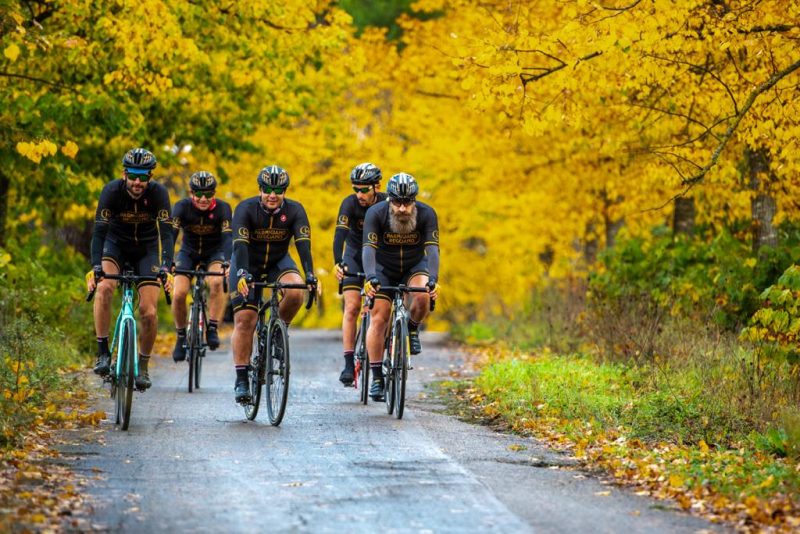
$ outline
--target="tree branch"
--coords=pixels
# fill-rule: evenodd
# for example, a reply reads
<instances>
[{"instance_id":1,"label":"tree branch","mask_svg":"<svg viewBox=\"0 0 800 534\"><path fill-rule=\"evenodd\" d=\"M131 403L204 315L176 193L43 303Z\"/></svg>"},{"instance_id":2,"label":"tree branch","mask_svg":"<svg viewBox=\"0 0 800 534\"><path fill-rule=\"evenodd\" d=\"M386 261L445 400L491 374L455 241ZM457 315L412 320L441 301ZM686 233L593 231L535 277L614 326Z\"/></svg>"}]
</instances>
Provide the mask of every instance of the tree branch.
<instances>
[{"instance_id":1,"label":"tree branch","mask_svg":"<svg viewBox=\"0 0 800 534\"><path fill-rule=\"evenodd\" d=\"M531 74L521 73L519 76L523 86L526 86L529 82L538 80L563 69L568 65L562 61L560 65L551 68L539 74ZM586 55L578 59L575 65L575 68L581 62L590 60L603 54L603 51L597 51Z\"/></svg>"},{"instance_id":2,"label":"tree branch","mask_svg":"<svg viewBox=\"0 0 800 534\"><path fill-rule=\"evenodd\" d=\"M75 90L67 86L58 83L52 82L47 80L26 75L22 74L0 71L0 76L3 76L13 78L17 78L44 84L64 90L75 92Z\"/></svg>"}]
</instances>

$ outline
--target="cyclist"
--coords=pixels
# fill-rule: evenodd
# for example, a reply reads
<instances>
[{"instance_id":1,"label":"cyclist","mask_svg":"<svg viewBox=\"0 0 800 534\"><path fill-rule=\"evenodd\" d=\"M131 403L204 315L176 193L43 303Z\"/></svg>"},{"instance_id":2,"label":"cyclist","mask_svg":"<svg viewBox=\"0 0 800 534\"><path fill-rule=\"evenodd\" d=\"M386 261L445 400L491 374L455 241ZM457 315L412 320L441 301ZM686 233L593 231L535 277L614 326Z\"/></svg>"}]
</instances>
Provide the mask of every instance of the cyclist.
<instances>
[{"instance_id":1,"label":"cyclist","mask_svg":"<svg viewBox=\"0 0 800 534\"><path fill-rule=\"evenodd\" d=\"M409 341L411 354L420 354L421 348L418 331L429 311L429 299L436 300L438 296L439 246L438 219L432 207L416 200L419 188L414 177L406 173L400 173L391 177L387 184L388 202L376 204L367 210L364 227L363 264L367 278L364 288L368 297L375 297L367 338L367 347L373 379L370 388L370 398L380 402L384 397L384 385L382 363L382 350L391 307L391 294L380 290L380 286L404 284L418 287L427 286L429 293L413 293L409 295L410 300Z\"/></svg>"},{"instance_id":2,"label":"cyclist","mask_svg":"<svg viewBox=\"0 0 800 534\"><path fill-rule=\"evenodd\" d=\"M361 300L360 292L364 281L354 274L363 271L362 262L362 252L364 219L367 209L378 202L386 200L386 194L379 191L380 182L382 177L381 170L371 163L362 163L352 169L350 179L355 193L346 197L341 204L338 215L333 244L334 269L337 279L341 282L344 299L344 308L342 326L345 365L338 379L346 386L351 386L354 379L354 349L356 324L360 309Z\"/></svg>"},{"instance_id":3,"label":"cyclist","mask_svg":"<svg viewBox=\"0 0 800 534\"><path fill-rule=\"evenodd\" d=\"M253 280L299 284L303 283L296 265L288 253L290 242L293 237L305 275L305 282L311 291L316 291L317 280L313 272L309 220L301 203L286 198L285 194L290 182L288 173L281 167L273 165L263 168L259 173L257 179L260 195L242 201L235 209L233 220L233 252L230 282L232 289L231 298L234 314L234 331L232 337L232 349L236 372L235 391L235 402L245 402L249 400L247 373L261 292L260 288L253 289L247 284ZM296 289L283 290L283 297L280 303L280 317L288 326L303 303L303 291Z\"/></svg>"},{"instance_id":4,"label":"cyclist","mask_svg":"<svg viewBox=\"0 0 800 534\"><path fill-rule=\"evenodd\" d=\"M193 174L189 179L190 196L175 203L172 214L172 223L176 241L180 229L183 229L182 245L175 259L176 268L183 270L191 270L203 264L208 271L224 273L229 265L232 247L232 232L231 228L232 210L227 202L215 198L217 182L213 174L206 171L200 171ZM177 334L176 342L172 355L174 362L186 360L186 329L187 325L186 298L190 289L191 281L189 276L178 274L175 278L175 286L172 304L172 308ZM218 323L223 316L226 304L223 292L223 279L218 277L208 277L209 295L209 314L206 332L207 341L210 351L219 348Z\"/></svg>"},{"instance_id":5,"label":"cyclist","mask_svg":"<svg viewBox=\"0 0 800 534\"><path fill-rule=\"evenodd\" d=\"M170 272L174 245L173 234L170 227L170 202L168 192L164 186L152 180L152 172L157 164L155 156L144 148L135 148L128 151L122 159L123 178L108 183L101 192L97 208L91 245L92 270L86 275L87 289L91 291L97 288L94 304L94 319L98 345L98 353L93 372L104 377L109 373L111 358L108 344L111 304L117 281L103 278L106 273L117 274L126 263L132 266L136 274L141 276L158 275L167 293L172 291L172 276ZM139 372L135 384L138 389L148 389L151 385L148 370L148 363L157 332L157 301L159 294L159 282L144 281L138 284L139 302Z\"/></svg>"}]
</instances>

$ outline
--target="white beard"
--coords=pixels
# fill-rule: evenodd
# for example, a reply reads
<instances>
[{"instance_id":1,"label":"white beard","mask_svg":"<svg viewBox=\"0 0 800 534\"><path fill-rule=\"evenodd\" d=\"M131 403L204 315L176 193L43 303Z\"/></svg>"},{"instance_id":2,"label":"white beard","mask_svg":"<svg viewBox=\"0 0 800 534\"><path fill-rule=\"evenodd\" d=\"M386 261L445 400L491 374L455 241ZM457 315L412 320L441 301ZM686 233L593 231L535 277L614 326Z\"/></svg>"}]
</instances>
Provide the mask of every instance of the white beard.
<instances>
[{"instance_id":1,"label":"white beard","mask_svg":"<svg viewBox=\"0 0 800 534\"><path fill-rule=\"evenodd\" d=\"M391 231L395 233L406 234L413 232L416 228L417 222L417 209L415 204L411 210L408 218L402 220L395 214L390 211L389 223Z\"/></svg>"}]
</instances>

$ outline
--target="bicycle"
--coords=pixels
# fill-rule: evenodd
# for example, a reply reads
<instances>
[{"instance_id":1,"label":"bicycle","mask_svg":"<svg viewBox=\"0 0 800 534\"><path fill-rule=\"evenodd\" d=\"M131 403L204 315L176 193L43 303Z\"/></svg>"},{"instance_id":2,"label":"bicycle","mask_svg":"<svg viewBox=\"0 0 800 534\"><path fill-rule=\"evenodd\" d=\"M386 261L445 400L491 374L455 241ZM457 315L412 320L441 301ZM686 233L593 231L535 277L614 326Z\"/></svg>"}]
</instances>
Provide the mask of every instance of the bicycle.
<instances>
[{"instance_id":1,"label":"bicycle","mask_svg":"<svg viewBox=\"0 0 800 534\"><path fill-rule=\"evenodd\" d=\"M133 270L126 267L122 274L104 274L103 278L120 281L123 295L121 309L116 321L111 344L112 354L116 356L115 360L112 364L113 372L104 378L104 382L110 382L110 396L115 399L115 424L120 424L123 431L129 428L135 378L139 375L138 332L134 312L134 287L137 282L161 280L163 283L165 277L135 275ZM96 289L87 294L87 302L93 299ZM165 292L167 303L171 305L171 297Z\"/></svg>"},{"instance_id":2,"label":"bicycle","mask_svg":"<svg viewBox=\"0 0 800 534\"><path fill-rule=\"evenodd\" d=\"M287 326L279 315L279 292L283 289L308 289L307 284L295 284L255 282L251 286L272 289L271 298L260 303L257 313L258 318L253 337L253 343L248 371L249 400L242 403L247 419L255 421L260 405L262 385L266 386L266 403L269 421L274 426L278 426L284 417L288 395L290 368L290 358ZM315 291L310 291L305 307L309 310L314 301ZM269 317L264 316L268 309Z\"/></svg>"},{"instance_id":3,"label":"bicycle","mask_svg":"<svg viewBox=\"0 0 800 534\"><path fill-rule=\"evenodd\" d=\"M428 292L428 287L414 287L401 284L397 286L381 286L380 291L393 292L389 322L390 326L387 332L383 362L383 366L385 385L385 401L388 415L394 412L396 419L402 419L404 410L407 376L410 365L409 331L408 327L409 313L404 302L404 294ZM435 307L435 300L430 300L430 310L433 311Z\"/></svg>"},{"instance_id":4,"label":"bicycle","mask_svg":"<svg viewBox=\"0 0 800 534\"><path fill-rule=\"evenodd\" d=\"M194 389L199 388L202 370L202 361L205 356L207 345L205 337L205 330L207 314L204 280L206 276L223 276L223 291L227 294L227 278L223 273L198 270L191 270L175 269L173 273L187 275L195 278L192 293L192 304L189 311L188 325L185 345L187 352L187 359L189 364L188 383L188 392L192 393Z\"/></svg>"},{"instance_id":5,"label":"bicycle","mask_svg":"<svg viewBox=\"0 0 800 534\"><path fill-rule=\"evenodd\" d=\"M367 308L370 303L366 302L361 307L354 345L354 376L353 387L359 389L360 397L360 401L364 404L368 404L369 394L369 376L370 370L366 344L367 334L370 322L370 317ZM367 276L362 272L358 272L353 275L363 280ZM343 282L339 280L339 294L341 295L343 291ZM362 298L366 295L362 287L360 294Z\"/></svg>"}]
</instances>

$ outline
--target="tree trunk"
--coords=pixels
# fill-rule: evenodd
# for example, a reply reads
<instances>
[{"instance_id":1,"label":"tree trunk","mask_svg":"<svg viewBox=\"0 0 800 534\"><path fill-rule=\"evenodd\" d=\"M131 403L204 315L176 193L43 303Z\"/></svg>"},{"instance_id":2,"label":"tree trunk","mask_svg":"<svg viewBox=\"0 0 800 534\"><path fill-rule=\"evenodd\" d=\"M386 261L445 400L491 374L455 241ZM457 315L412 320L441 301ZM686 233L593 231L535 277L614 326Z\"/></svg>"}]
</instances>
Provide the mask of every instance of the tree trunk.
<instances>
[{"instance_id":1,"label":"tree trunk","mask_svg":"<svg viewBox=\"0 0 800 534\"><path fill-rule=\"evenodd\" d=\"M595 227L594 223L589 223L586 228L585 235L582 246L583 250L583 257L587 267L595 263L598 251L598 240L595 234Z\"/></svg>"},{"instance_id":2,"label":"tree trunk","mask_svg":"<svg viewBox=\"0 0 800 534\"><path fill-rule=\"evenodd\" d=\"M758 253L763 247L777 247L778 243L777 231L772 222L776 214L777 206L774 198L766 190L765 183L774 182L776 177L770 172L769 157L765 149L754 150L748 147L745 152L750 189L754 191L755 195L751 201L751 206L753 241L753 252Z\"/></svg>"},{"instance_id":3,"label":"tree trunk","mask_svg":"<svg viewBox=\"0 0 800 534\"><path fill-rule=\"evenodd\" d=\"M693 197L679 197L675 199L673 218L673 235L676 236L682 234L689 236L693 235L696 213L694 199Z\"/></svg>"},{"instance_id":4,"label":"tree trunk","mask_svg":"<svg viewBox=\"0 0 800 534\"><path fill-rule=\"evenodd\" d=\"M605 219L606 241L606 249L614 248L616 236L619 231L624 225L624 218L621 218L615 221L611 221L606 215Z\"/></svg>"},{"instance_id":5,"label":"tree trunk","mask_svg":"<svg viewBox=\"0 0 800 534\"><path fill-rule=\"evenodd\" d=\"M8 215L8 202L10 191L10 180L0 169L0 247L4 247L6 244L6 239L7 235L6 230L6 223Z\"/></svg>"}]
</instances>

